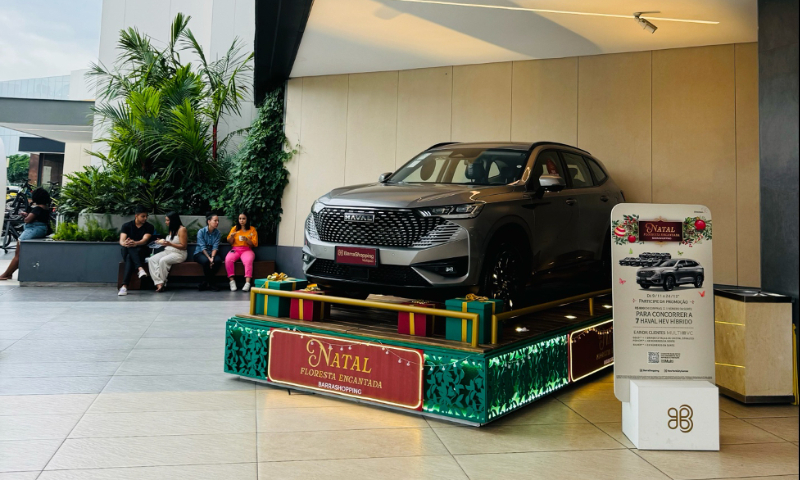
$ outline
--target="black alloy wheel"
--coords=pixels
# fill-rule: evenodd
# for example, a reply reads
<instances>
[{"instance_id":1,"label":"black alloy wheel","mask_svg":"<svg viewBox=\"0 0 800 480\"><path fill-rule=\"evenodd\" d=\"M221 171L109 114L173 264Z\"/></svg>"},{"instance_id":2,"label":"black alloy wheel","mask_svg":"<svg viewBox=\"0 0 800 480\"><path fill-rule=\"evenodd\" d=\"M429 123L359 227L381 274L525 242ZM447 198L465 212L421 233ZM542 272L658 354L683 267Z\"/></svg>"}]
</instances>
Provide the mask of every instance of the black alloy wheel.
<instances>
[{"instance_id":1,"label":"black alloy wheel","mask_svg":"<svg viewBox=\"0 0 800 480\"><path fill-rule=\"evenodd\" d=\"M670 276L668 276L664 279L664 283L663 288L666 291L671 291L674 289L675 285L675 281L674 277Z\"/></svg>"},{"instance_id":2,"label":"black alloy wheel","mask_svg":"<svg viewBox=\"0 0 800 480\"><path fill-rule=\"evenodd\" d=\"M695 278L694 285L697 288L701 288L703 284L704 280L704 279L703 275L699 275Z\"/></svg>"},{"instance_id":3,"label":"black alloy wheel","mask_svg":"<svg viewBox=\"0 0 800 480\"><path fill-rule=\"evenodd\" d=\"M504 301L504 306L506 311L510 310L519 305L519 295L524 285L524 274L523 257L517 245L509 241L502 241L490 247L487 257L487 262L484 268L484 274L481 289L481 294L493 299L500 299Z\"/></svg>"}]
</instances>

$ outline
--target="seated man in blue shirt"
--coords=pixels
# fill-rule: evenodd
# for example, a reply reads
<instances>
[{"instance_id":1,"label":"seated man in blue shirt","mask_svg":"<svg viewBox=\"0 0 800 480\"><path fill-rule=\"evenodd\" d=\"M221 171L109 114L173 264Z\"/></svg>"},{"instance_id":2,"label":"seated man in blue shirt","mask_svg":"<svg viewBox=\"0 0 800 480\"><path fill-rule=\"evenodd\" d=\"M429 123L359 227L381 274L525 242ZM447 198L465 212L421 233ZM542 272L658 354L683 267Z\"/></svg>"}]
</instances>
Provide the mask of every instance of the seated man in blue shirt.
<instances>
[{"instance_id":1,"label":"seated man in blue shirt","mask_svg":"<svg viewBox=\"0 0 800 480\"><path fill-rule=\"evenodd\" d=\"M215 274L224 262L218 252L221 235L218 229L219 219L217 215L210 213L206 216L207 226L198 231L197 236L197 246L193 257L196 262L202 265L205 277L205 281L198 286L198 289L202 291L208 289L215 291L220 291L215 282Z\"/></svg>"}]
</instances>

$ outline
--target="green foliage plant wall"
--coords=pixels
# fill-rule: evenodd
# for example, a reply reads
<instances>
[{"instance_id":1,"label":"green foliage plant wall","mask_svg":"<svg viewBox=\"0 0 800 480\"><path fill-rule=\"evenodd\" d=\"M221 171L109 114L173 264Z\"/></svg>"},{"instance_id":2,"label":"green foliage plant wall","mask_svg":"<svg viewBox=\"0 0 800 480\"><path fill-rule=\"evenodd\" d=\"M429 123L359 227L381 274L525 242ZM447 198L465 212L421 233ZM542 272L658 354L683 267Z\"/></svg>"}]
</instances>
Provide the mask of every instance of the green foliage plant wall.
<instances>
[{"instance_id":1,"label":"green foliage plant wall","mask_svg":"<svg viewBox=\"0 0 800 480\"><path fill-rule=\"evenodd\" d=\"M289 180L285 163L292 158L297 150L288 150L283 121L284 99L283 88L279 88L268 94L250 128L249 134L234 161L229 183L219 196L216 207L234 220L242 211L248 213L252 224L262 232L270 233L275 230L280 220L282 194Z\"/></svg>"}]
</instances>

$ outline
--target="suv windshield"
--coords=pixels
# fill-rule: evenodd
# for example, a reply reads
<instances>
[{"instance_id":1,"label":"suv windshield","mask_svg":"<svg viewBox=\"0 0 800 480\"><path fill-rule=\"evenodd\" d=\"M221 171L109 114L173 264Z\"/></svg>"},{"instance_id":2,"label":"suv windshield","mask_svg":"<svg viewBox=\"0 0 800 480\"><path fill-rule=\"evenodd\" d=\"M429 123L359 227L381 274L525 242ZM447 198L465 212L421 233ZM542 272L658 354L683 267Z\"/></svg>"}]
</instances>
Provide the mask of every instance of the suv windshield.
<instances>
[{"instance_id":1,"label":"suv windshield","mask_svg":"<svg viewBox=\"0 0 800 480\"><path fill-rule=\"evenodd\" d=\"M515 150L475 148L454 148L422 153L407 163L391 176L387 183L391 184L408 183L466 184L473 185L504 185L520 180L528 157L528 152Z\"/></svg>"},{"instance_id":2,"label":"suv windshield","mask_svg":"<svg viewBox=\"0 0 800 480\"><path fill-rule=\"evenodd\" d=\"M678 261L679 260L672 259L670 260L668 260L660 264L659 266L664 267L672 267L676 265Z\"/></svg>"}]
</instances>

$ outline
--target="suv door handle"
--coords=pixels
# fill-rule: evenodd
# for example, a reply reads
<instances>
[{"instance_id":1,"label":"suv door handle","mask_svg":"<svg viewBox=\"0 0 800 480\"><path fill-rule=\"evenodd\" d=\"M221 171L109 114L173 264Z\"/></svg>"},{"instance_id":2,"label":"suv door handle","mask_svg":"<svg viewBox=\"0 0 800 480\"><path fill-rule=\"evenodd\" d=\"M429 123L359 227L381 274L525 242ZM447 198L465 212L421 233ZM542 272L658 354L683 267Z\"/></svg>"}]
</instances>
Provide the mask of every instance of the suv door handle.
<instances>
[{"instance_id":1,"label":"suv door handle","mask_svg":"<svg viewBox=\"0 0 800 480\"><path fill-rule=\"evenodd\" d=\"M566 204L571 206L575 204L576 202L576 200L571 198L566 200Z\"/></svg>"},{"instance_id":2,"label":"suv door handle","mask_svg":"<svg viewBox=\"0 0 800 480\"><path fill-rule=\"evenodd\" d=\"M610 198L606 195L602 195L601 197L600 195L600 200L604 202L607 202L609 199Z\"/></svg>"}]
</instances>

